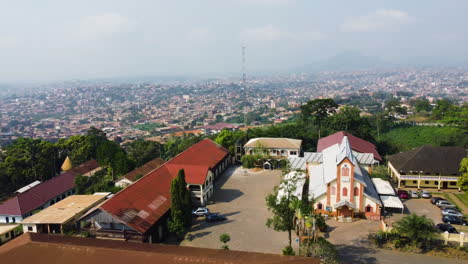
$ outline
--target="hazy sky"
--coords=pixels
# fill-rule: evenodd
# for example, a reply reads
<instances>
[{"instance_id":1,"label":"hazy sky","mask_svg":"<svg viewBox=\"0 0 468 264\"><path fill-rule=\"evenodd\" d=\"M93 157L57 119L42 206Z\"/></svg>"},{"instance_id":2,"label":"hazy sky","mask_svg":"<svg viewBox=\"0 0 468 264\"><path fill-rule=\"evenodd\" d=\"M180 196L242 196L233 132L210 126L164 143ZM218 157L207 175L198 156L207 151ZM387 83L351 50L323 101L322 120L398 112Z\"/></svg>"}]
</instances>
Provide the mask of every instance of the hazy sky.
<instances>
[{"instance_id":1,"label":"hazy sky","mask_svg":"<svg viewBox=\"0 0 468 264\"><path fill-rule=\"evenodd\" d=\"M247 71L280 71L327 58L346 50L355 50L391 61L468 61L468 0L393 0L389 1L367 0L352 1L348 0L185 0L145 1L89 0L40 0L0 0L0 81L21 81L149 75L213 75L224 73L239 75L241 60L240 52L243 41L247 47Z\"/></svg>"}]
</instances>

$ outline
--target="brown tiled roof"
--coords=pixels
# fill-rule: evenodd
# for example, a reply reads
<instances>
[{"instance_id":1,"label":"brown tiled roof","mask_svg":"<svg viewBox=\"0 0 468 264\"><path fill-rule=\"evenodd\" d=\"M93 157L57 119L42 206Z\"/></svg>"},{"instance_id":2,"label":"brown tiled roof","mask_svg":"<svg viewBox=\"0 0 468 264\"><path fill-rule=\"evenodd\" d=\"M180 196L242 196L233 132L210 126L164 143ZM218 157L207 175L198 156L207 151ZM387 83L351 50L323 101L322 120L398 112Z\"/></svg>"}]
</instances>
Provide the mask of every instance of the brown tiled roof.
<instances>
[{"instance_id":1,"label":"brown tiled roof","mask_svg":"<svg viewBox=\"0 0 468 264\"><path fill-rule=\"evenodd\" d=\"M39 264L62 263L79 263L94 264L110 263L114 264L143 263L162 263L166 264L179 263L228 263L237 264L256 263L260 264L265 263L292 263L319 264L320 260L316 258L307 258L248 252L229 250L186 247L169 245L147 244L119 241L95 239L31 233L27 233L0 247L0 258L3 263L32 263Z\"/></svg>"},{"instance_id":2,"label":"brown tiled roof","mask_svg":"<svg viewBox=\"0 0 468 264\"><path fill-rule=\"evenodd\" d=\"M442 175L447 176L456 175L460 175L459 169L461 160L467 156L467 153L465 149L461 147L442 147L438 146L424 145L424 146L405 152L399 153L388 157L388 160L396 170L408 174L419 174Z\"/></svg>"},{"instance_id":3,"label":"brown tiled roof","mask_svg":"<svg viewBox=\"0 0 468 264\"><path fill-rule=\"evenodd\" d=\"M139 176L144 176L151 172L152 171L158 168L166 162L164 160L160 158L156 158L139 167L125 175L124 178L125 178L133 182L133 181L137 180L138 175Z\"/></svg>"}]
</instances>

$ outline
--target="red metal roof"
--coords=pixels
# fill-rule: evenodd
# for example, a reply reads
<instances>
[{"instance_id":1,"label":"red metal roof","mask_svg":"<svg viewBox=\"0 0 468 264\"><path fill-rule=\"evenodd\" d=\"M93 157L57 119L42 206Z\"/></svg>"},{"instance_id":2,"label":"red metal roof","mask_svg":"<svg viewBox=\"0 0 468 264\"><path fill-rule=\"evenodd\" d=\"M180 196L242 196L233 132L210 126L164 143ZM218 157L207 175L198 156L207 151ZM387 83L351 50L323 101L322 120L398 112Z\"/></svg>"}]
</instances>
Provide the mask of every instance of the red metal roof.
<instances>
[{"instance_id":1,"label":"red metal roof","mask_svg":"<svg viewBox=\"0 0 468 264\"><path fill-rule=\"evenodd\" d=\"M165 164L115 195L105 203L100 208L126 223L130 227L142 233L144 233L161 217L169 210L171 205L170 192L170 186L173 178Z\"/></svg>"},{"instance_id":2,"label":"red metal roof","mask_svg":"<svg viewBox=\"0 0 468 264\"><path fill-rule=\"evenodd\" d=\"M229 154L229 151L223 147L213 141L209 139L205 139L193 145L180 154L167 162L171 164L196 165L207 166L211 168L215 167L215 166Z\"/></svg>"},{"instance_id":3,"label":"red metal roof","mask_svg":"<svg viewBox=\"0 0 468 264\"><path fill-rule=\"evenodd\" d=\"M38 208L53 198L75 187L74 181L75 177L81 174L84 174L99 167L98 163L94 160L85 163L72 169L67 172L53 178L47 181L33 187L23 193L19 194L0 205L0 215L17 215L22 216Z\"/></svg>"},{"instance_id":4,"label":"red metal roof","mask_svg":"<svg viewBox=\"0 0 468 264\"><path fill-rule=\"evenodd\" d=\"M376 160L382 161L381 157L377 151L377 149L375 145L369 142L343 131L341 131L323 138L319 139L317 147L317 152L321 152L325 149L335 144L341 143L344 136L348 137L350 145L354 151L362 153L372 153Z\"/></svg>"},{"instance_id":5,"label":"red metal roof","mask_svg":"<svg viewBox=\"0 0 468 264\"><path fill-rule=\"evenodd\" d=\"M155 170L151 172L125 189L118 193L101 206L101 209L113 215L127 224L127 225L141 233L144 233L153 225L170 209L171 201L170 187L172 179L176 177L180 169L185 169L186 182L190 184L203 184L209 171L227 156L230 153L224 148L209 139L205 139L195 144L174 158Z\"/></svg>"}]
</instances>

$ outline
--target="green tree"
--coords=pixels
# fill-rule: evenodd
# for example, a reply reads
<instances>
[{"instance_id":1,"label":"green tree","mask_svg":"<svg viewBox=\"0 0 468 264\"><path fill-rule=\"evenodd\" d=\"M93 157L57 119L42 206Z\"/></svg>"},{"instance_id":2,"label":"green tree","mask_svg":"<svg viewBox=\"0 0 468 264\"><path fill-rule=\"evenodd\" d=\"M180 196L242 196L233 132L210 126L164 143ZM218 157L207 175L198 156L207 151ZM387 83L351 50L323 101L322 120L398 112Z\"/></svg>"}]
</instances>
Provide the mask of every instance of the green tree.
<instances>
[{"instance_id":1,"label":"green tree","mask_svg":"<svg viewBox=\"0 0 468 264\"><path fill-rule=\"evenodd\" d=\"M468 158L463 158L460 164L460 170L461 174L458 179L457 184L464 192L468 192Z\"/></svg>"},{"instance_id":2,"label":"green tree","mask_svg":"<svg viewBox=\"0 0 468 264\"><path fill-rule=\"evenodd\" d=\"M425 216L419 216L413 213L413 214L404 217L398 221L393 224L395 230L400 236L404 237L414 245L417 245L422 248L428 245L436 236L436 232L433 221Z\"/></svg>"},{"instance_id":3,"label":"green tree","mask_svg":"<svg viewBox=\"0 0 468 264\"><path fill-rule=\"evenodd\" d=\"M433 110L432 113L434 118L438 120L442 119L448 115L449 115L449 113L453 111L454 106L453 105L450 101L446 99L442 99L442 100L437 101L436 105Z\"/></svg>"},{"instance_id":4,"label":"green tree","mask_svg":"<svg viewBox=\"0 0 468 264\"><path fill-rule=\"evenodd\" d=\"M223 243L223 244L221 248L227 250L229 250L229 248L227 244L230 240L230 238L229 234L225 233L224 233L222 234L221 234L219 238L221 240L219 241Z\"/></svg>"},{"instance_id":5,"label":"green tree","mask_svg":"<svg viewBox=\"0 0 468 264\"><path fill-rule=\"evenodd\" d=\"M384 180L390 180L390 174L389 176L388 170L386 166L374 166L370 175L373 178L380 178Z\"/></svg>"},{"instance_id":6,"label":"green tree","mask_svg":"<svg viewBox=\"0 0 468 264\"><path fill-rule=\"evenodd\" d=\"M422 100L417 100L415 104L415 108L416 112L420 112L424 111L428 112L431 111L432 107L427 99L420 99Z\"/></svg>"},{"instance_id":7,"label":"green tree","mask_svg":"<svg viewBox=\"0 0 468 264\"><path fill-rule=\"evenodd\" d=\"M231 154L235 154L235 149L236 143L241 141L246 137L246 133L243 131L234 131L224 129L216 137L214 141L229 150Z\"/></svg>"},{"instance_id":8,"label":"green tree","mask_svg":"<svg viewBox=\"0 0 468 264\"><path fill-rule=\"evenodd\" d=\"M321 131L321 127L323 123L330 115L335 113L338 106L334 100L330 98L324 99L316 99L309 101L304 105L301 106L301 114L304 121L312 120L314 124L318 125L318 136L320 139Z\"/></svg>"},{"instance_id":9,"label":"green tree","mask_svg":"<svg viewBox=\"0 0 468 264\"><path fill-rule=\"evenodd\" d=\"M306 257L313 257L321 259L321 263L332 264L339 263L338 254L337 248L323 237L319 237L312 243L303 243L299 251L299 256Z\"/></svg>"},{"instance_id":10,"label":"green tree","mask_svg":"<svg viewBox=\"0 0 468 264\"><path fill-rule=\"evenodd\" d=\"M329 127L335 131L346 131L352 134L362 138L367 139L371 138L370 134L372 129L370 124L368 120L360 116L361 111L358 107L345 106L336 114L330 117L328 123L329 123Z\"/></svg>"},{"instance_id":11,"label":"green tree","mask_svg":"<svg viewBox=\"0 0 468 264\"><path fill-rule=\"evenodd\" d=\"M137 140L130 143L124 145L124 149L126 150L128 158L133 164L134 167L139 167L150 161L154 159L162 156L164 147L163 145L157 142L144 140Z\"/></svg>"},{"instance_id":12,"label":"green tree","mask_svg":"<svg viewBox=\"0 0 468 264\"><path fill-rule=\"evenodd\" d=\"M272 212L272 217L267 219L266 226L277 231L284 231L288 232L288 246L291 247L292 239L292 230L294 229L294 225L293 221L298 204L298 199L294 196L294 192L296 188L294 183L290 181L284 181L284 179L280 185L283 194L279 200L278 198L279 188L275 186L274 192L266 196L266 203L268 210ZM286 175L287 172L287 168L283 174Z\"/></svg>"},{"instance_id":13,"label":"green tree","mask_svg":"<svg viewBox=\"0 0 468 264\"><path fill-rule=\"evenodd\" d=\"M191 213L192 204L189 190L187 188L187 184L185 180L185 173L183 169L178 172L177 177L172 181L171 186L171 223L170 228L172 225L171 232L181 234L180 226L186 227L190 226L192 218Z\"/></svg>"}]
</instances>

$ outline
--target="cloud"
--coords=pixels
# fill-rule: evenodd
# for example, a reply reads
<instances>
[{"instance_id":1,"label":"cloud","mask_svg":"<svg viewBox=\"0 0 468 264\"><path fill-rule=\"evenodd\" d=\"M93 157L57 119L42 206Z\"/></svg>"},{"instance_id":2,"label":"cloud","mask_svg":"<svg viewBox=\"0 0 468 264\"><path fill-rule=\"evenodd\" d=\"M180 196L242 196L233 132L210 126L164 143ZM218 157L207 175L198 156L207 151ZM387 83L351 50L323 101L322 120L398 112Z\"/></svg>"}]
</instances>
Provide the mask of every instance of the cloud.
<instances>
[{"instance_id":1,"label":"cloud","mask_svg":"<svg viewBox=\"0 0 468 264\"><path fill-rule=\"evenodd\" d=\"M0 35L0 48L4 49L9 48L14 48L17 44L18 43L17 39L13 37L7 36L1 37Z\"/></svg>"},{"instance_id":2,"label":"cloud","mask_svg":"<svg viewBox=\"0 0 468 264\"><path fill-rule=\"evenodd\" d=\"M346 20L341 26L341 30L345 32L365 32L388 31L397 31L402 25L407 24L415 20L406 12L394 9L378 9L372 13L362 16L358 17L354 17Z\"/></svg>"},{"instance_id":3,"label":"cloud","mask_svg":"<svg viewBox=\"0 0 468 264\"><path fill-rule=\"evenodd\" d=\"M96 15L84 17L80 22L78 26L77 34L76 34L79 39L88 40L94 40L109 37L119 33L126 32L130 31L133 25L132 24L127 17L121 15L116 13L108 13L104 14Z\"/></svg>"},{"instance_id":4,"label":"cloud","mask_svg":"<svg viewBox=\"0 0 468 264\"><path fill-rule=\"evenodd\" d=\"M194 27L196 28L192 28L188 34L188 39L189 41L198 42L204 42L209 41L213 39L213 37L212 33L210 29L206 27Z\"/></svg>"}]
</instances>

